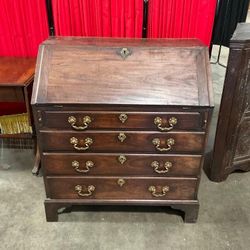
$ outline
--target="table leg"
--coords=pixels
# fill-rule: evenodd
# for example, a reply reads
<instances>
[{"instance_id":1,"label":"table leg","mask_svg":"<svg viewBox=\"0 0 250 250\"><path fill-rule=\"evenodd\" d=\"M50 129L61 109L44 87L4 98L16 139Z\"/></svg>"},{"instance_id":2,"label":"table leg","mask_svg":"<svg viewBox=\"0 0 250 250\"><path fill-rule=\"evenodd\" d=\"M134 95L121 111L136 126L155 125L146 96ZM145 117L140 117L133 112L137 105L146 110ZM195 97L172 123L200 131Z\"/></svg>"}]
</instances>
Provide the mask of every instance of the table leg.
<instances>
[{"instance_id":1,"label":"table leg","mask_svg":"<svg viewBox=\"0 0 250 250\"><path fill-rule=\"evenodd\" d=\"M37 175L39 174L39 169L40 171L41 165L40 154L38 145L36 142L36 154L35 159L34 166L32 170L32 174Z\"/></svg>"}]
</instances>

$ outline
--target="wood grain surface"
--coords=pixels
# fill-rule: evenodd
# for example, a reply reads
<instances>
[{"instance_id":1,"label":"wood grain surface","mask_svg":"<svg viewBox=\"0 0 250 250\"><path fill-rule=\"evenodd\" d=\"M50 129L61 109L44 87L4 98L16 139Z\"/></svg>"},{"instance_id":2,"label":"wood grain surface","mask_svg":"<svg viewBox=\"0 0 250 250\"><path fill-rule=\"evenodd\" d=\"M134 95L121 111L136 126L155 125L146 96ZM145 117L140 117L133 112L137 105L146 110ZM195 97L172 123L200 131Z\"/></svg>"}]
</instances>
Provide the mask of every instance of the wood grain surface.
<instances>
[{"instance_id":1,"label":"wood grain surface","mask_svg":"<svg viewBox=\"0 0 250 250\"><path fill-rule=\"evenodd\" d=\"M225 180L229 174L237 170L248 171L250 170L250 99L250 35L249 30L250 24L246 23L238 25L236 30L230 43L230 50L227 69L221 103L214 145L213 156L213 162L206 170L211 180L219 182Z\"/></svg>"},{"instance_id":2,"label":"wood grain surface","mask_svg":"<svg viewBox=\"0 0 250 250\"><path fill-rule=\"evenodd\" d=\"M34 76L35 70L36 58L30 58L8 57L0 57L0 87L6 86L10 87L11 86L24 86L29 83L30 83L30 81Z\"/></svg>"},{"instance_id":3,"label":"wood grain surface","mask_svg":"<svg viewBox=\"0 0 250 250\"><path fill-rule=\"evenodd\" d=\"M117 177L90 177L86 178L82 177L47 177L46 182L47 180L49 192L49 198L66 199L82 199L86 198L95 199L157 199L155 200L167 199L180 200L178 199L187 200L191 200L195 199L195 189L197 182L197 178L178 178L156 178L158 177L150 178L131 178L119 176ZM83 197L78 195L78 194L75 190L75 185L82 185L84 194L86 192L85 188L91 185L95 185L95 190L91 196ZM164 197L154 197L148 189L151 186L155 186L157 193L162 193L162 188L168 185L169 190ZM118 185L118 180L122 178L125 182L123 186Z\"/></svg>"},{"instance_id":4,"label":"wood grain surface","mask_svg":"<svg viewBox=\"0 0 250 250\"><path fill-rule=\"evenodd\" d=\"M83 43L79 45L79 38L75 39L57 38L50 44L46 43L40 47L39 62L37 65L34 90L32 103L68 103L83 104L154 105L176 105L199 106L208 106L212 105L210 98L210 89L206 85L211 84L210 75L207 74L209 65L206 57L207 49L199 43L194 46L184 45L182 42L178 45L169 47L168 40L161 40L159 47L153 45L159 42L155 41L149 42L150 46L144 46L145 42L140 39L135 40L132 44L124 40L121 48L119 40L114 39L112 46L105 46L105 38L102 46L96 46L97 40L94 38L88 40L86 47L83 39ZM131 54L124 60L119 53L126 44ZM66 40L66 44L60 40Z\"/></svg>"},{"instance_id":5,"label":"wood grain surface","mask_svg":"<svg viewBox=\"0 0 250 250\"><path fill-rule=\"evenodd\" d=\"M83 121L83 117L89 116L91 120L86 130L111 129L128 129L159 130L155 124L154 119L159 116L162 120L162 127L170 127L169 123L169 119L173 117L177 119L177 124L173 125L173 130L203 130L204 123L202 115L198 112L111 112L105 111L97 112L91 111L87 112L71 111L45 111L43 115L43 128L63 129L74 130L71 125L68 121L68 118L72 116L77 120L75 125L79 127L84 126ZM128 117L126 119L123 123L120 119L120 116L125 115L124 114Z\"/></svg>"},{"instance_id":6,"label":"wood grain surface","mask_svg":"<svg viewBox=\"0 0 250 250\"><path fill-rule=\"evenodd\" d=\"M135 47L204 47L204 44L200 40L191 38L187 39L167 39L163 38L153 39L147 39L141 38L143 39L131 38L118 38L88 37L54 37L50 37L43 43L46 45L66 46L74 44L76 46L85 46L108 47L123 47L127 45Z\"/></svg>"},{"instance_id":7,"label":"wood grain surface","mask_svg":"<svg viewBox=\"0 0 250 250\"><path fill-rule=\"evenodd\" d=\"M166 133L146 132L124 131L126 138L123 142L119 141L118 137L120 133L118 131L114 132L110 131L84 132L73 132L53 131L49 132L41 131L41 138L43 145L43 150L48 151L56 151L87 152L114 152L121 153L119 152L144 153L142 152L153 153L155 152L162 153L156 149L152 142L153 138L159 138L161 142L161 148L167 148L166 140L172 138L176 141L169 152L195 153L200 154L204 151L203 150L205 136L205 132L172 132ZM93 139L93 144L85 151L77 151L70 142L70 138L76 137L79 141L78 146L84 146L84 141L87 137Z\"/></svg>"},{"instance_id":8,"label":"wood grain surface","mask_svg":"<svg viewBox=\"0 0 250 250\"><path fill-rule=\"evenodd\" d=\"M46 175L71 175L86 176L97 175L110 176L114 175L135 176L179 176L186 177L184 176L192 177L199 175L201 161L202 155L170 155L148 154L114 154L108 153L98 154L84 153L86 154L72 153L43 153L42 159ZM76 160L79 164L79 170L86 170L86 161L92 161L94 165L90 168L88 172L79 172L71 165ZM151 166L154 161L159 162L159 168L156 170L166 170L164 166L166 162L171 162L172 166L164 173L157 173L154 167ZM121 156L126 159L124 163L120 163L119 158Z\"/></svg>"}]
</instances>

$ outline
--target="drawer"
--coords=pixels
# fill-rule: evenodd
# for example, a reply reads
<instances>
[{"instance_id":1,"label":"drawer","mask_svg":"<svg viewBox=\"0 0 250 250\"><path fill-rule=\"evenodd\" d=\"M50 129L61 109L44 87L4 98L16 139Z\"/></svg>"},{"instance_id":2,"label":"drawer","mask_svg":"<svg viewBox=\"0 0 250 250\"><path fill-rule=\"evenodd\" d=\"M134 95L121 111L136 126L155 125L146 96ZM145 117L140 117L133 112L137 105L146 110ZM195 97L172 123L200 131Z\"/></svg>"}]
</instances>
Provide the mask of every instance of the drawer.
<instances>
[{"instance_id":1,"label":"drawer","mask_svg":"<svg viewBox=\"0 0 250 250\"><path fill-rule=\"evenodd\" d=\"M43 165L46 170L46 175L76 175L80 176L91 175L99 175L108 176L121 175L134 176L136 175L145 176L195 176L199 175L199 170L202 156L198 155L189 156L177 155L171 155L143 154L139 155L133 154L93 154L89 153L85 154L73 154L51 153L43 153Z\"/></svg>"},{"instance_id":2,"label":"drawer","mask_svg":"<svg viewBox=\"0 0 250 250\"><path fill-rule=\"evenodd\" d=\"M9 86L1 86L0 93L0 98L1 102L24 102L24 95L22 87L14 86L16 87L12 86L8 87Z\"/></svg>"},{"instance_id":3,"label":"drawer","mask_svg":"<svg viewBox=\"0 0 250 250\"><path fill-rule=\"evenodd\" d=\"M122 132L109 131L95 132L76 132L56 131L52 132L46 131L41 131L41 138L44 151L64 151L87 152L118 152L116 153L125 152L142 152L140 153L153 152L163 153L172 152L181 152L186 153L190 152L194 153L201 154L203 150L204 138L204 132L171 132L165 133L158 132L154 133L150 132L132 132L128 131Z\"/></svg>"},{"instance_id":4,"label":"drawer","mask_svg":"<svg viewBox=\"0 0 250 250\"><path fill-rule=\"evenodd\" d=\"M195 195L196 187L198 183L197 179L193 178L160 178L156 177L152 178L134 178L112 177L99 178L95 177L90 177L86 178L82 177L76 177L72 178L64 177L47 177L46 180L49 193L49 198L56 199L146 199L185 200L192 200L196 198Z\"/></svg>"},{"instance_id":5,"label":"drawer","mask_svg":"<svg viewBox=\"0 0 250 250\"><path fill-rule=\"evenodd\" d=\"M166 131L171 130L202 130L204 124L202 115L198 112L160 112L156 113L144 112L107 112L109 111L104 112L90 111L92 112L69 111L44 111L43 126L47 128L61 129L74 130L84 130L107 129L116 129L120 130L123 129L130 130L137 129Z\"/></svg>"}]
</instances>

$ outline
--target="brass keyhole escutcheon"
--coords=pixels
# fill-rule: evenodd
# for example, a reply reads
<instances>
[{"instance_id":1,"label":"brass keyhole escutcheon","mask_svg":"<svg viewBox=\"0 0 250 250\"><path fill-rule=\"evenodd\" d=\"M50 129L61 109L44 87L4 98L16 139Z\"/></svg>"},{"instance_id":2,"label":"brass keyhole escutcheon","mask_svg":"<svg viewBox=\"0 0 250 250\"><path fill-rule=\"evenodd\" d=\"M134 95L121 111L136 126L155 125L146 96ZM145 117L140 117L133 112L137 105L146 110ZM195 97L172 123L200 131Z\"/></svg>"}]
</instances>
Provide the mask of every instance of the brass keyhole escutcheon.
<instances>
[{"instance_id":1,"label":"brass keyhole escutcheon","mask_svg":"<svg viewBox=\"0 0 250 250\"><path fill-rule=\"evenodd\" d=\"M125 163L127 159L126 156L122 155L121 155L119 156L118 157L118 161L120 164L124 164Z\"/></svg>"},{"instance_id":2,"label":"brass keyhole escutcheon","mask_svg":"<svg viewBox=\"0 0 250 250\"><path fill-rule=\"evenodd\" d=\"M128 118L128 116L124 113L123 113L119 115L119 119L122 123L126 123L125 122Z\"/></svg>"},{"instance_id":3,"label":"brass keyhole escutcheon","mask_svg":"<svg viewBox=\"0 0 250 250\"><path fill-rule=\"evenodd\" d=\"M120 178L119 180L118 178L117 184L121 187L126 183L124 179Z\"/></svg>"},{"instance_id":4,"label":"brass keyhole escutcheon","mask_svg":"<svg viewBox=\"0 0 250 250\"><path fill-rule=\"evenodd\" d=\"M119 141L121 142L125 141L126 137L125 133L119 133L118 138Z\"/></svg>"},{"instance_id":5,"label":"brass keyhole escutcheon","mask_svg":"<svg viewBox=\"0 0 250 250\"><path fill-rule=\"evenodd\" d=\"M119 53L122 58L125 59L130 55L132 54L131 50L130 50L127 48L122 48Z\"/></svg>"}]
</instances>

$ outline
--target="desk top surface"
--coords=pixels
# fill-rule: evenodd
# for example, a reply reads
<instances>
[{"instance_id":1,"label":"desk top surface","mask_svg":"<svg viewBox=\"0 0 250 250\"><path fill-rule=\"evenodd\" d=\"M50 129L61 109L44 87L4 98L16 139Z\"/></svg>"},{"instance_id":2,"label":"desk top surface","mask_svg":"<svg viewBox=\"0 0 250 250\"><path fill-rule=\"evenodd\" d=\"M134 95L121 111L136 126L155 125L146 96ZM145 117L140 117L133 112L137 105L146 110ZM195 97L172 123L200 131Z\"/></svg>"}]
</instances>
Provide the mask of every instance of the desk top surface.
<instances>
[{"instance_id":1,"label":"desk top surface","mask_svg":"<svg viewBox=\"0 0 250 250\"><path fill-rule=\"evenodd\" d=\"M7 86L11 87L12 86L20 87L25 86L30 83L34 76L36 60L36 58L31 58L11 57L0 57L0 87Z\"/></svg>"}]
</instances>

